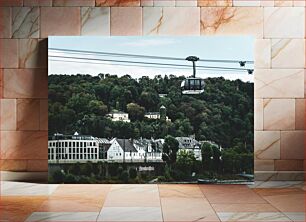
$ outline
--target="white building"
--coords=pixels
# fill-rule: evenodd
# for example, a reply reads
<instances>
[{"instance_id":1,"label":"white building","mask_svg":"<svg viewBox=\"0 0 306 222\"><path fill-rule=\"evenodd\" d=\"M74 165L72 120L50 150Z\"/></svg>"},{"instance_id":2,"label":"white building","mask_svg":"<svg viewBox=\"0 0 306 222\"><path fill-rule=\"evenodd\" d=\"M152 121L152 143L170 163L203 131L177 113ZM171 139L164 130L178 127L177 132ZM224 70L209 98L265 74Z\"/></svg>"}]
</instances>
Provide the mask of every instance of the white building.
<instances>
[{"instance_id":1,"label":"white building","mask_svg":"<svg viewBox=\"0 0 306 222\"><path fill-rule=\"evenodd\" d=\"M107 139L96 138L91 136L76 135L60 135L58 134L49 139L48 144L48 162L53 163L58 163L81 162L86 162L90 160L94 162L103 159L103 150L110 145Z\"/></svg>"},{"instance_id":2,"label":"white building","mask_svg":"<svg viewBox=\"0 0 306 222\"><path fill-rule=\"evenodd\" d=\"M196 140L192 137L176 137L176 139L179 143L179 149L182 150L191 151L193 152L195 157L197 160L201 160L202 159L201 150L201 144Z\"/></svg>"},{"instance_id":3,"label":"white building","mask_svg":"<svg viewBox=\"0 0 306 222\"><path fill-rule=\"evenodd\" d=\"M110 141L103 138L97 138L90 136L76 135L61 135L57 134L50 138L48 142L48 163L69 163L80 162L80 163L89 161L96 162L100 161L113 162L146 162L144 161L153 162L162 162L162 155L159 142L154 143L154 140L137 140L121 139L115 138ZM151 145L154 144L154 147Z\"/></svg>"},{"instance_id":4,"label":"white building","mask_svg":"<svg viewBox=\"0 0 306 222\"><path fill-rule=\"evenodd\" d=\"M151 119L160 119L160 113L158 112L147 112L146 114L145 112L145 117Z\"/></svg>"},{"instance_id":5,"label":"white building","mask_svg":"<svg viewBox=\"0 0 306 222\"><path fill-rule=\"evenodd\" d=\"M148 112L146 113L145 113L144 117L150 119L160 119L161 117L160 112ZM166 116L166 121L171 122L171 119L168 118L168 116Z\"/></svg>"},{"instance_id":6,"label":"white building","mask_svg":"<svg viewBox=\"0 0 306 222\"><path fill-rule=\"evenodd\" d=\"M112 120L113 121L117 121L130 122L129 115L130 114L120 111L115 111L113 112L108 114L108 115Z\"/></svg>"},{"instance_id":7,"label":"white building","mask_svg":"<svg viewBox=\"0 0 306 222\"><path fill-rule=\"evenodd\" d=\"M153 162L161 162L162 160L162 153L157 151L153 150L152 145L150 142L142 140L138 140L122 139L115 138L111 141L111 145L109 148L107 152L107 160L110 162L146 162L144 161Z\"/></svg>"}]
</instances>

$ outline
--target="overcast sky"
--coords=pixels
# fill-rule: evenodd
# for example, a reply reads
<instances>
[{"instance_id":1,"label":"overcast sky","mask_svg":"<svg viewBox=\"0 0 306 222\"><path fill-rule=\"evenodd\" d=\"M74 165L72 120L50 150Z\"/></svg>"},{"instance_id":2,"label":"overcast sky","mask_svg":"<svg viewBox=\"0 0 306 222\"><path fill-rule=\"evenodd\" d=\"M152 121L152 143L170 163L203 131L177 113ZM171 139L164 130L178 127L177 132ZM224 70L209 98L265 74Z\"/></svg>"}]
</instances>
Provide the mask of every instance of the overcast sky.
<instances>
[{"instance_id":1,"label":"overcast sky","mask_svg":"<svg viewBox=\"0 0 306 222\"><path fill-rule=\"evenodd\" d=\"M199 57L200 59L226 60L253 61L254 38L250 37L145 37L81 37L59 37L53 36L49 38L48 48L49 46L49 74L88 74L95 75L102 73L116 74L120 76L128 74L134 78L138 78L142 76L148 76L152 78L156 75L163 75L168 74L189 76L192 75L192 68L181 69L171 68L141 67L128 64L131 66L122 66L114 62L110 62L100 61L104 59L142 62L165 63L184 65L191 65L191 62L185 61L180 61L152 59L138 59L122 57L108 57L99 55L79 54L71 54L50 50L51 48L74 50L102 52L132 54L155 56L183 58L192 55ZM228 79L240 79L253 82L253 75L248 75L247 72L235 71L227 71L197 70L197 77L203 78L221 76ZM196 62L200 66L217 66L239 68L239 64ZM99 59L99 61L78 60L74 59L50 57L51 56L69 56L95 59ZM253 68L253 63L246 68Z\"/></svg>"}]
</instances>

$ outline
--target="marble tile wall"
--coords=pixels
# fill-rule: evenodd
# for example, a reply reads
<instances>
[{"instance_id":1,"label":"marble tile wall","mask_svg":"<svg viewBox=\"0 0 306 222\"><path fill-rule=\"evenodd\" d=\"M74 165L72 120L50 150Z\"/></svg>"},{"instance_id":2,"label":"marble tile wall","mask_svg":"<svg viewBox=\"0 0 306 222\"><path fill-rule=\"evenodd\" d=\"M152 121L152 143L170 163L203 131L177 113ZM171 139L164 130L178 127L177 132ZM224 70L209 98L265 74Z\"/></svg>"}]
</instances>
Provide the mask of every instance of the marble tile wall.
<instances>
[{"instance_id":1,"label":"marble tile wall","mask_svg":"<svg viewBox=\"0 0 306 222\"><path fill-rule=\"evenodd\" d=\"M256 38L254 49L255 69L255 170L257 180L268 179L293 180L302 178L304 157L306 74L305 69L305 1L301 0L0 0L0 118L1 170L11 171L32 172L47 171L47 132L48 128L47 73L47 37L51 35L98 35L102 36L117 35L172 35L219 36L250 35Z\"/></svg>"}]
</instances>

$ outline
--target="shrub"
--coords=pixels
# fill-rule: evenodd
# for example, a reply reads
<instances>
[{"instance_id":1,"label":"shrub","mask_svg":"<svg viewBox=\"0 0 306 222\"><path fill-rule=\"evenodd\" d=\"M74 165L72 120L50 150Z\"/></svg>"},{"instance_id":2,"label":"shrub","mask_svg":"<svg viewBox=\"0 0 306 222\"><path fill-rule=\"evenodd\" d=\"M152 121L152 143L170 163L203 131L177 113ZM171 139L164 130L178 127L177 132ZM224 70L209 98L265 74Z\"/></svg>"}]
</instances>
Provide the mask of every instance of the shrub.
<instances>
[{"instance_id":1,"label":"shrub","mask_svg":"<svg viewBox=\"0 0 306 222\"><path fill-rule=\"evenodd\" d=\"M91 175L93 171L93 166L92 162L89 161L87 162L81 166L81 171L82 175L88 176L92 176Z\"/></svg>"},{"instance_id":2,"label":"shrub","mask_svg":"<svg viewBox=\"0 0 306 222\"><path fill-rule=\"evenodd\" d=\"M53 182L56 183L63 183L65 176L62 172L61 170L57 170L53 173L52 178L53 176Z\"/></svg>"},{"instance_id":3,"label":"shrub","mask_svg":"<svg viewBox=\"0 0 306 222\"><path fill-rule=\"evenodd\" d=\"M81 171L80 163L78 162L73 164L69 167L69 172L75 175L80 175Z\"/></svg>"},{"instance_id":4,"label":"shrub","mask_svg":"<svg viewBox=\"0 0 306 222\"><path fill-rule=\"evenodd\" d=\"M75 176L71 174L67 174L66 176L65 174L64 182L70 184L68 183L72 184L70 183L76 183L76 177Z\"/></svg>"},{"instance_id":5,"label":"shrub","mask_svg":"<svg viewBox=\"0 0 306 222\"><path fill-rule=\"evenodd\" d=\"M129 171L129 176L131 179L135 179L137 176L137 170L134 168L130 168Z\"/></svg>"},{"instance_id":6,"label":"shrub","mask_svg":"<svg viewBox=\"0 0 306 222\"><path fill-rule=\"evenodd\" d=\"M120 176L123 172L123 167L119 166L117 169L117 176Z\"/></svg>"},{"instance_id":7,"label":"shrub","mask_svg":"<svg viewBox=\"0 0 306 222\"><path fill-rule=\"evenodd\" d=\"M78 182L83 184L87 184L91 182L90 181L89 178L85 176L81 176Z\"/></svg>"},{"instance_id":8,"label":"shrub","mask_svg":"<svg viewBox=\"0 0 306 222\"><path fill-rule=\"evenodd\" d=\"M129 175L127 171L125 170L124 170L119 177L119 178L122 182L127 183L129 179Z\"/></svg>"}]
</instances>

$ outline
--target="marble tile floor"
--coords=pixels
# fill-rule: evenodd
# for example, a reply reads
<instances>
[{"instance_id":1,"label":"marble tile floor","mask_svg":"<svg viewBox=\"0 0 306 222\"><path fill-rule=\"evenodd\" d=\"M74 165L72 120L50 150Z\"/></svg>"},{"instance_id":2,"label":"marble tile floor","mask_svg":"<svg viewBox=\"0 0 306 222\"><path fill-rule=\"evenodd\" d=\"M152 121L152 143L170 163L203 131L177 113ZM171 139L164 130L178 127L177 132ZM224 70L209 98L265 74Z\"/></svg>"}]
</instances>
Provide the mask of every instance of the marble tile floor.
<instances>
[{"instance_id":1,"label":"marble tile floor","mask_svg":"<svg viewBox=\"0 0 306 222\"><path fill-rule=\"evenodd\" d=\"M261 183L250 186L244 185L220 185L174 184L128 184L44 184L39 184L1 181L0 210L0 221L104 221L113 222L117 221L134 222L139 221L143 222L148 221L182 222L201 221L246 221L250 222L263 221L305 221L305 191L303 183Z\"/></svg>"}]
</instances>

